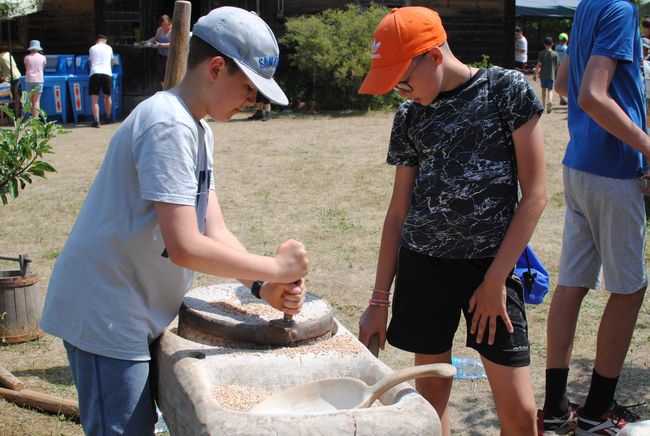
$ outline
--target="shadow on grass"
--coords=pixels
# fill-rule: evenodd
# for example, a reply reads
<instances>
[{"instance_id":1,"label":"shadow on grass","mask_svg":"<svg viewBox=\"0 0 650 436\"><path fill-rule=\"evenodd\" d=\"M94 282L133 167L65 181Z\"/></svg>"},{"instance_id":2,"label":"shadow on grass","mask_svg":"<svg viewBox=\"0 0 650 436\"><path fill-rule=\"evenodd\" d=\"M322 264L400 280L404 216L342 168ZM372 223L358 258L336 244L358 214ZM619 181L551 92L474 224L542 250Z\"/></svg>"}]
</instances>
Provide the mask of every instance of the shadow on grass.
<instances>
[{"instance_id":1,"label":"shadow on grass","mask_svg":"<svg viewBox=\"0 0 650 436\"><path fill-rule=\"evenodd\" d=\"M267 124L275 120L291 119L300 120L306 120L318 118L349 118L363 116L369 113L369 111L359 110L341 110L337 111L304 112L292 112L287 114L274 112L272 113L273 119L263 123ZM227 121L231 123L250 122L254 121L261 122L260 120L250 120L247 118L237 118Z\"/></svg>"},{"instance_id":2,"label":"shadow on grass","mask_svg":"<svg viewBox=\"0 0 650 436\"><path fill-rule=\"evenodd\" d=\"M39 378L49 383L56 385L73 386L74 382L71 371L70 366L58 366L42 369L37 369L19 370L11 372L18 378L25 377L34 377Z\"/></svg>"},{"instance_id":3,"label":"shadow on grass","mask_svg":"<svg viewBox=\"0 0 650 436\"><path fill-rule=\"evenodd\" d=\"M647 419L650 414L650 367L648 367L648 362L639 362L635 361L635 356L628 354L626 361L620 375L615 397L615 399L619 404L626 405L631 405L646 402L642 405L631 410L638 414L643 418ZM571 368L569 376L568 391L569 399L579 404L583 404L589 391L593 366L593 359L580 358L572 360Z\"/></svg>"}]
</instances>

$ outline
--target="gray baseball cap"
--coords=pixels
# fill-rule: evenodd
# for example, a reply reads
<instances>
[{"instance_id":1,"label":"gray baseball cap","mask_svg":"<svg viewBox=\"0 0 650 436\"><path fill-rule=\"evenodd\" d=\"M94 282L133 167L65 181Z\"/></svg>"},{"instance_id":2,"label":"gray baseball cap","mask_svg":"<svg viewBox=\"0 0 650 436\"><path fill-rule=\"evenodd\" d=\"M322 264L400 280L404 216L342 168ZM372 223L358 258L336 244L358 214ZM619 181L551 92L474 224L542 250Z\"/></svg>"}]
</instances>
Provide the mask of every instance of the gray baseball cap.
<instances>
[{"instance_id":1,"label":"gray baseball cap","mask_svg":"<svg viewBox=\"0 0 650 436\"><path fill-rule=\"evenodd\" d=\"M287 97L272 77L277 67L279 60L279 49L275 36L267 24L256 14L239 8L224 6L215 9L201 18L194 24L192 34L208 43L235 62L261 93L274 103L281 105L288 105Z\"/></svg>"}]
</instances>

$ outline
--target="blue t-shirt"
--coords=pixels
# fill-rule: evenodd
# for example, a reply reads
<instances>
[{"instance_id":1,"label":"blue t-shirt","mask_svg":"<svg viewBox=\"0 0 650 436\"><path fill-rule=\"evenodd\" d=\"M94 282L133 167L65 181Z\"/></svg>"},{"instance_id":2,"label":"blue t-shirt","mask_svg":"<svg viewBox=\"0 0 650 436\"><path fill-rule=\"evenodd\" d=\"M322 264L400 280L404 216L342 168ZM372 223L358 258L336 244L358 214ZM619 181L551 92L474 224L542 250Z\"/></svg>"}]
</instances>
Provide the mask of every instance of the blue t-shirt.
<instances>
[{"instance_id":1,"label":"blue t-shirt","mask_svg":"<svg viewBox=\"0 0 650 436\"><path fill-rule=\"evenodd\" d=\"M582 171L611 178L628 179L642 176L645 164L641 153L621 141L606 131L578 106L577 102L584 72L590 56L595 55L606 56L618 61L608 92L635 124L645 131L646 126L645 91L642 78L641 61L642 54L637 7L630 0L584 0L579 3L575 15L571 34L572 42L569 46L568 53L570 60L568 95L569 100L568 113L568 123L570 138L563 162L566 166Z\"/></svg>"}]
</instances>

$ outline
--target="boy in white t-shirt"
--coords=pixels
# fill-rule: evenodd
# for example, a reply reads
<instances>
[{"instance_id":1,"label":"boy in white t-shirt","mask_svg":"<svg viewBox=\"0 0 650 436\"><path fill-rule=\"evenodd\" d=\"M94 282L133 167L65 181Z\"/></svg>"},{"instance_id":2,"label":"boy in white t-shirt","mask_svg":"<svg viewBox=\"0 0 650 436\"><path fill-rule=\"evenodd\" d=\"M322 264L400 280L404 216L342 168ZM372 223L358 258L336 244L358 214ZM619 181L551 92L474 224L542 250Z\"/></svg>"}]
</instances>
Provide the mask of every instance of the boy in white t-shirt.
<instances>
[{"instance_id":1,"label":"boy in white t-shirt","mask_svg":"<svg viewBox=\"0 0 650 436\"><path fill-rule=\"evenodd\" d=\"M248 252L225 224L215 192L212 172L213 138L210 127L202 118L209 114L216 121L227 121L244 107L253 104L258 90L276 104L287 105L287 98L272 77L279 60L278 44L270 28L257 16L239 8L220 7L197 21L190 42L187 72L182 82L171 90L160 92L138 105L115 132L103 162L75 224L55 265L49 284L41 325L43 330L63 339L78 393L81 421L85 434L153 434L155 417L150 378L150 347L175 317L192 280L193 271L228 277L236 277L256 295L287 314L297 314L304 301L304 277L309 270L305 246L291 239L280 245L274 257L259 256Z\"/></svg>"},{"instance_id":2,"label":"boy in white t-shirt","mask_svg":"<svg viewBox=\"0 0 650 436\"><path fill-rule=\"evenodd\" d=\"M100 89L102 91L104 99L105 115L105 120L107 124L111 120L112 100L112 74L113 52L112 48L107 43L107 37L101 34L97 36L96 43L89 50L89 63L90 67L89 90L89 94L91 97L91 105L93 120L92 127L100 128L99 113L99 106L98 102Z\"/></svg>"}]
</instances>

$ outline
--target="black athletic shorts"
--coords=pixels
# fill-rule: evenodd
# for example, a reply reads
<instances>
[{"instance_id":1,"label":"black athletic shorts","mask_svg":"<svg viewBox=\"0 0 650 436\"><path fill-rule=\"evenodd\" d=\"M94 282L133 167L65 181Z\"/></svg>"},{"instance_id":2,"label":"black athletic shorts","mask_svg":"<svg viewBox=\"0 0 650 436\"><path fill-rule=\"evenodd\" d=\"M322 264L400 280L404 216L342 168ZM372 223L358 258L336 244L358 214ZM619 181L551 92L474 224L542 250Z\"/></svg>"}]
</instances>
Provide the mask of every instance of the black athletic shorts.
<instances>
[{"instance_id":1,"label":"black athletic shorts","mask_svg":"<svg viewBox=\"0 0 650 436\"><path fill-rule=\"evenodd\" d=\"M515 332L511 334L506 330L505 323L499 317L493 346L488 344L488 329L485 330L482 343L476 343L476 335L469 332L474 313L468 313L469 300L482 281L494 258L478 259L450 259L436 258L414 252L402 247L399 254L399 261L392 307L392 316L387 333L387 339L391 345L404 350L420 354L439 354L451 350L454 336L459 324L461 310L464 314L467 327L467 345L492 362L509 367L521 367L530 365L528 331L522 285L518 278L513 274L506 280L507 296L506 307Z\"/></svg>"},{"instance_id":2,"label":"black athletic shorts","mask_svg":"<svg viewBox=\"0 0 650 436\"><path fill-rule=\"evenodd\" d=\"M89 95L99 95L100 88L104 95L111 95L112 80L113 80L112 76L104 74L94 74L90 76L89 83Z\"/></svg>"}]
</instances>

